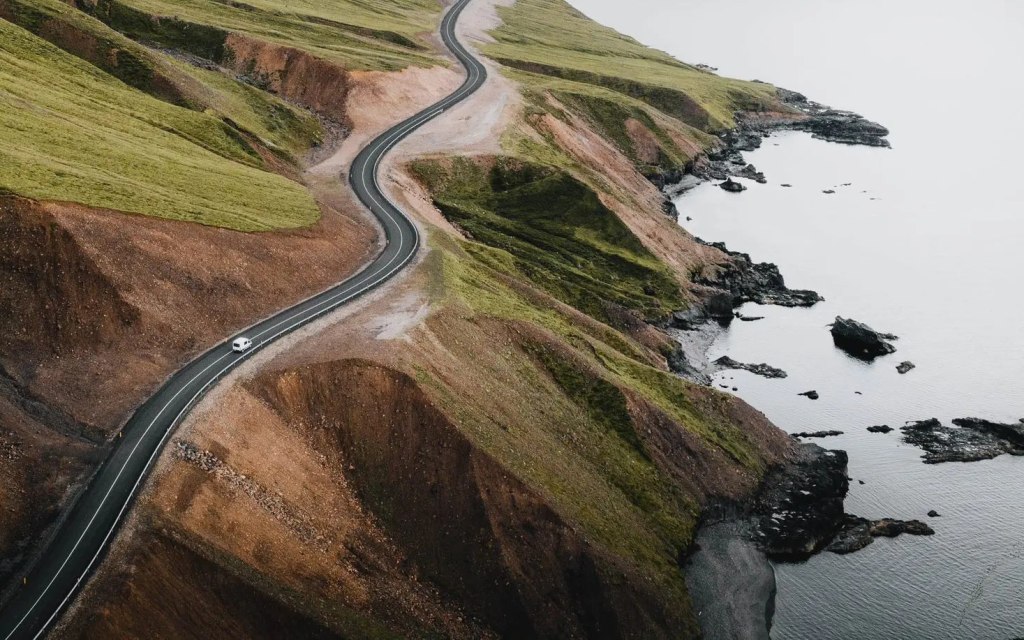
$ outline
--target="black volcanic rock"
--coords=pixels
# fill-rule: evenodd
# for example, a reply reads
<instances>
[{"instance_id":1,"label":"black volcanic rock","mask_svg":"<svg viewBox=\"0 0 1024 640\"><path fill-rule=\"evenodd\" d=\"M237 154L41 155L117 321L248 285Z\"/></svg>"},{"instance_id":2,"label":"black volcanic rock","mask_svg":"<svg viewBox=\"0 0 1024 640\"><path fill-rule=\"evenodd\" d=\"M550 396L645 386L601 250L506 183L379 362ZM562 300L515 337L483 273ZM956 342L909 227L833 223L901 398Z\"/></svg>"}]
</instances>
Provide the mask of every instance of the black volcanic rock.
<instances>
[{"instance_id":1,"label":"black volcanic rock","mask_svg":"<svg viewBox=\"0 0 1024 640\"><path fill-rule=\"evenodd\" d=\"M747 189L743 184L734 181L730 178L728 178L723 182L717 185L724 190L733 193L738 193Z\"/></svg>"},{"instance_id":2,"label":"black volcanic rock","mask_svg":"<svg viewBox=\"0 0 1024 640\"><path fill-rule=\"evenodd\" d=\"M1024 455L1024 424L1002 424L974 418L965 418L953 420L960 428L944 426L938 419L932 419L912 422L901 428L905 442L918 447L925 451L923 459L926 464L934 464L948 462L969 462L994 458L1003 454Z\"/></svg>"},{"instance_id":3,"label":"black volcanic rock","mask_svg":"<svg viewBox=\"0 0 1024 640\"><path fill-rule=\"evenodd\" d=\"M958 418L952 420L953 424L961 428L973 430L980 433L989 434L995 438L1002 441L1015 448L1024 449L1024 423L1020 422L1008 424L994 422L977 418Z\"/></svg>"},{"instance_id":4,"label":"black volcanic rock","mask_svg":"<svg viewBox=\"0 0 1024 640\"><path fill-rule=\"evenodd\" d=\"M821 430L823 431L793 433L792 436L799 438L818 438L831 437L841 435L845 432L837 430Z\"/></svg>"},{"instance_id":5,"label":"black volcanic rock","mask_svg":"<svg viewBox=\"0 0 1024 640\"><path fill-rule=\"evenodd\" d=\"M915 364L909 361L902 361L896 368L900 374L904 374L917 367Z\"/></svg>"},{"instance_id":6,"label":"black volcanic rock","mask_svg":"<svg viewBox=\"0 0 1024 640\"><path fill-rule=\"evenodd\" d=\"M805 559L827 545L844 521L843 502L849 488L847 473L848 456L844 451L826 451L814 444L800 444L793 463L771 470L764 484L765 489L756 502L759 519L759 541L768 555L774 559L794 561Z\"/></svg>"},{"instance_id":7,"label":"black volcanic rock","mask_svg":"<svg viewBox=\"0 0 1024 640\"><path fill-rule=\"evenodd\" d=\"M792 128L811 132L813 137L829 141L846 144L882 147L890 147L889 143L885 138L889 133L888 129L877 123L870 121L855 113L826 108L811 109L810 117L806 120L792 124Z\"/></svg>"},{"instance_id":8,"label":"black volcanic rock","mask_svg":"<svg viewBox=\"0 0 1024 640\"><path fill-rule=\"evenodd\" d=\"M807 397L812 400L816 400L819 399L819 393L815 390L810 390L805 392L799 393L798 395Z\"/></svg>"},{"instance_id":9,"label":"black volcanic rock","mask_svg":"<svg viewBox=\"0 0 1024 640\"><path fill-rule=\"evenodd\" d=\"M756 364L751 364L739 362L727 356L722 356L714 361L715 365L722 369L736 369L745 370L758 375L768 378L787 378L787 372L764 363Z\"/></svg>"},{"instance_id":10,"label":"black volcanic rock","mask_svg":"<svg viewBox=\"0 0 1024 640\"><path fill-rule=\"evenodd\" d=\"M736 174L740 177L746 178L757 182L763 184L767 182L767 180L763 172L759 172L753 164L747 164Z\"/></svg>"},{"instance_id":11,"label":"black volcanic rock","mask_svg":"<svg viewBox=\"0 0 1024 640\"><path fill-rule=\"evenodd\" d=\"M879 356L896 352L895 346L886 341L898 339L895 335L879 332L858 321L837 316L830 330L835 345L849 354L860 359L871 360Z\"/></svg>"},{"instance_id":12,"label":"black volcanic rock","mask_svg":"<svg viewBox=\"0 0 1024 640\"><path fill-rule=\"evenodd\" d=\"M867 431L874 433L888 433L894 430L893 428L887 425L878 425L867 427Z\"/></svg>"},{"instance_id":13,"label":"black volcanic rock","mask_svg":"<svg viewBox=\"0 0 1024 640\"><path fill-rule=\"evenodd\" d=\"M754 263L748 254L728 250L724 243L705 243L722 251L730 257L729 262L719 264L716 270L704 270L692 279L695 283L728 291L732 294L734 307L746 302L751 302L789 307L809 307L824 299L818 293L808 290L788 289L777 265L770 263Z\"/></svg>"},{"instance_id":14,"label":"black volcanic rock","mask_svg":"<svg viewBox=\"0 0 1024 640\"><path fill-rule=\"evenodd\" d=\"M826 550L839 554L847 554L861 549L872 543L876 537L895 537L905 533L909 535L934 535L934 530L926 524L918 520L905 521L888 518L872 521L857 516L847 515L842 527L828 546Z\"/></svg>"}]
</instances>

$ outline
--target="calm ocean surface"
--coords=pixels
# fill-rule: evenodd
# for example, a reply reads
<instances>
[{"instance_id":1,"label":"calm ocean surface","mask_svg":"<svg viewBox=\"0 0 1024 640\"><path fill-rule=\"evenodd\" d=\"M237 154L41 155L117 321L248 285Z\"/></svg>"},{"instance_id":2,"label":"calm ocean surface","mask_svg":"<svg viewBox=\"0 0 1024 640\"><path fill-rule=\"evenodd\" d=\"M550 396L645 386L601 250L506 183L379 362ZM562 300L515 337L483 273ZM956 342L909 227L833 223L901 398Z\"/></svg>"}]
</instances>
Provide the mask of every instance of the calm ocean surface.
<instances>
[{"instance_id":1,"label":"calm ocean surface","mask_svg":"<svg viewBox=\"0 0 1024 640\"><path fill-rule=\"evenodd\" d=\"M923 518L937 530L936 536L884 539L848 557L824 553L801 565L781 565L773 638L1024 638L1024 458L1001 457L984 463L923 465L919 450L902 444L898 433L866 433L866 426L935 417L945 420L969 416L1009 422L1024 417L1024 249L1024 116L1024 3L1012 0L847 2L805 0L696 2L691 0L572 0L575 6L594 18L687 61L717 66L720 74L772 82L834 107L854 110L891 128L892 150L851 147L818 141L799 133L776 134L747 157L770 181L736 195L707 184L677 199L683 225L694 234L778 264L791 287L817 289L827 300L811 309L745 306L744 314L767 316L759 322L737 322L713 345L712 358L725 354L744 362L766 362L789 372L785 380L768 380L740 371L718 376L786 431L840 429L846 434L817 442L849 451L852 486L846 510L865 517ZM899 335L896 353L866 365L833 348L826 325L838 314ZM894 369L904 359L918 367L904 376ZM822 394L817 402L795 395L811 388ZM932 508L943 515L931 520L924 515Z\"/></svg>"}]
</instances>

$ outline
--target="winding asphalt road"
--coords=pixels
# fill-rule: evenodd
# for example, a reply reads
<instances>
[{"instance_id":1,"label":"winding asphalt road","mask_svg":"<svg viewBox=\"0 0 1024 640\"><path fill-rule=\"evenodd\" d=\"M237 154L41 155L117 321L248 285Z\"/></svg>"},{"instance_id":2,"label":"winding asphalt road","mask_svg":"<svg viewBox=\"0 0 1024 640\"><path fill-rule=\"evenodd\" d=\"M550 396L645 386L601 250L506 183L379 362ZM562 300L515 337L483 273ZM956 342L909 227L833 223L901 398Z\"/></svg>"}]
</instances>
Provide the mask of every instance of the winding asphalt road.
<instances>
[{"instance_id":1,"label":"winding asphalt road","mask_svg":"<svg viewBox=\"0 0 1024 640\"><path fill-rule=\"evenodd\" d=\"M399 141L478 89L486 81L486 68L457 41L454 27L461 12L471 0L459 0L445 13L440 30L441 39L466 69L467 76L460 88L450 95L378 136L357 155L349 171L349 183L360 200L376 217L384 228L386 243L384 250L358 273L330 289L263 320L244 332L253 342L253 348L242 354L232 352L229 339L208 351L181 369L132 415L110 455L71 510L40 557L0 613L0 640L42 637L100 562L140 487L174 429L197 401L223 376L266 345L384 283L412 260L420 244L419 232L406 214L384 196L376 178L381 160Z\"/></svg>"}]
</instances>

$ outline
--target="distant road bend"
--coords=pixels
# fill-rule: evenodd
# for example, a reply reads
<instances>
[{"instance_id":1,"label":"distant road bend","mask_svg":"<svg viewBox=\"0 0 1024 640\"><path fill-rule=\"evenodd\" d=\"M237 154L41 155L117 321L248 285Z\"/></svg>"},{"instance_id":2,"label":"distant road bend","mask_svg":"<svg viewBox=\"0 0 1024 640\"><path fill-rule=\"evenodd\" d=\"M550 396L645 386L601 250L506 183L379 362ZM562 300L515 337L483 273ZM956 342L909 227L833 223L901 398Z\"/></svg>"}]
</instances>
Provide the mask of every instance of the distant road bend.
<instances>
[{"instance_id":1,"label":"distant road bend","mask_svg":"<svg viewBox=\"0 0 1024 640\"><path fill-rule=\"evenodd\" d=\"M486 81L486 68L464 48L455 35L455 24L462 10L472 0L458 0L444 15L440 28L441 39L466 69L467 78L455 92L378 136L357 155L349 171L349 182L360 201L375 215L384 229L386 245L383 251L356 275L313 297L281 311L244 332L253 342L253 348L241 354L232 352L229 339L200 356L180 370L134 413L125 427L117 444L60 526L40 558L0 612L0 640L43 637L97 565L152 466L175 427L189 410L220 378L266 345L384 283L410 262L419 247L419 233L409 217L385 196L379 185L377 174L381 159L403 138L477 90Z\"/></svg>"}]
</instances>

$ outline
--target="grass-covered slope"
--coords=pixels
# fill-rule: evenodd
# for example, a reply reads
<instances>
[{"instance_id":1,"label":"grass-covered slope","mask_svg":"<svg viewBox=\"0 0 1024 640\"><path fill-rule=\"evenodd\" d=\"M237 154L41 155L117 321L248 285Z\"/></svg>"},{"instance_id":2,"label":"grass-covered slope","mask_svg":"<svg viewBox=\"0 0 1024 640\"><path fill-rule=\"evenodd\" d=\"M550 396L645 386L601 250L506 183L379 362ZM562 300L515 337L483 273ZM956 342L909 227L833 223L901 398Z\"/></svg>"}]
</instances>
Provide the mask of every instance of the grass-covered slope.
<instances>
[{"instance_id":1,"label":"grass-covered slope","mask_svg":"<svg viewBox=\"0 0 1024 640\"><path fill-rule=\"evenodd\" d=\"M225 55L225 40L230 33L242 34L259 40L302 50L350 69L397 70L413 64L427 66L439 62L427 47L425 35L435 31L440 18L441 4L433 0L297 0L253 0L249 2L218 2L211 0L98 0L86 3L92 13L116 29L134 38L188 51L219 62Z\"/></svg>"},{"instance_id":2,"label":"grass-covered slope","mask_svg":"<svg viewBox=\"0 0 1024 640\"><path fill-rule=\"evenodd\" d=\"M594 545L598 571L653 611L671 612L668 623L656 616L631 622L636 626L604 631L611 637L694 637L696 627L679 564L689 545L704 503L712 496L735 498L754 487L766 468L786 451L786 436L736 399L686 382L664 369L658 355L616 329L592 319L542 293L516 267L515 251L452 240L435 235L430 265L435 269L435 316L428 324L431 335L443 342L443 350L415 366L416 378L470 441L542 497L577 532ZM461 363L456 373L443 370L446 357ZM611 617L623 615L616 605L608 605Z\"/></svg>"},{"instance_id":3,"label":"grass-covered slope","mask_svg":"<svg viewBox=\"0 0 1024 640\"><path fill-rule=\"evenodd\" d=\"M310 195L298 184L263 169L263 160L239 134L216 116L172 105L132 88L90 64L8 22L0 20L0 189L35 199L73 201L86 205L245 230L260 230L308 225L318 218L318 210Z\"/></svg>"},{"instance_id":4,"label":"grass-covered slope","mask_svg":"<svg viewBox=\"0 0 1024 640\"><path fill-rule=\"evenodd\" d=\"M0 17L24 28L130 86L169 103L201 112L207 111L230 123L232 127L255 136L260 143L278 153L300 154L322 139L321 125L313 115L224 73L187 64L132 40L91 16L60 0L0 0Z\"/></svg>"},{"instance_id":5,"label":"grass-covered slope","mask_svg":"<svg viewBox=\"0 0 1024 640\"><path fill-rule=\"evenodd\" d=\"M564 171L508 158L476 161L460 158L448 162L424 161L413 163L412 169L430 190L444 215L477 241L511 255L515 271L564 302L596 318L608 320L609 304L633 310L650 319L662 318L682 305L679 285L664 266L641 243L619 219L601 203L596 193Z\"/></svg>"},{"instance_id":6,"label":"grass-covered slope","mask_svg":"<svg viewBox=\"0 0 1024 640\"><path fill-rule=\"evenodd\" d=\"M487 47L484 52L507 65L527 71L581 83L602 86L642 101L686 123L703 129L716 130L731 125L734 111L738 108L756 109L775 102L774 89L769 85L722 78L681 62L664 53L647 47L630 38L590 20L562 0L518 0L515 4L500 10L503 25L491 33L498 42Z\"/></svg>"}]
</instances>

